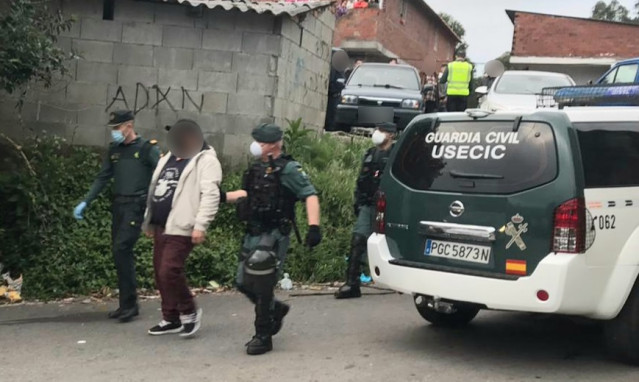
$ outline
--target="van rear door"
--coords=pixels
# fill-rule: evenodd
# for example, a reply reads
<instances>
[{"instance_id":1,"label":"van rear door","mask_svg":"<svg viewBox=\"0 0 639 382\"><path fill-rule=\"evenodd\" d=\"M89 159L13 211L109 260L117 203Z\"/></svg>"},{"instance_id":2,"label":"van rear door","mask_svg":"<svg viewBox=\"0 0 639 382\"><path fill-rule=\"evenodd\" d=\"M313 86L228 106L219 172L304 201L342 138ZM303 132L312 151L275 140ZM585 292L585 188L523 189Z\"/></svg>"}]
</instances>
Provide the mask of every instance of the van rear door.
<instances>
[{"instance_id":1,"label":"van rear door","mask_svg":"<svg viewBox=\"0 0 639 382\"><path fill-rule=\"evenodd\" d=\"M382 190L386 195L385 231L391 252L397 264L460 273L502 278L514 278L532 273L538 262L548 254L553 246L553 219L557 207L579 196L575 182L575 172L570 153L572 149L565 122L559 136L550 123L521 120L440 122L436 119L423 119L416 122L405 132L393 157L390 176L386 176L382 184ZM566 168L560 166L559 147L565 152Z\"/></svg>"}]
</instances>

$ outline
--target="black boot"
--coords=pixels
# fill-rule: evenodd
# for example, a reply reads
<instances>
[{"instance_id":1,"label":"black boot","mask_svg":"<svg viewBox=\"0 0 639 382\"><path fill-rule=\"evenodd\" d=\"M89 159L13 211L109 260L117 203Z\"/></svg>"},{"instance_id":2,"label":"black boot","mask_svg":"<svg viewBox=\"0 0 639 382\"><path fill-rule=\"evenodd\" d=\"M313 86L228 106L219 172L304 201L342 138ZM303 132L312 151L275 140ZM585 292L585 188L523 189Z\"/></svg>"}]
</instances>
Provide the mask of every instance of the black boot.
<instances>
[{"instance_id":1,"label":"black boot","mask_svg":"<svg viewBox=\"0 0 639 382\"><path fill-rule=\"evenodd\" d=\"M283 324L283 319L288 313L290 309L289 305L275 299L274 303L274 307L272 317L272 325L271 336L276 335L280 331Z\"/></svg>"},{"instance_id":2,"label":"black boot","mask_svg":"<svg viewBox=\"0 0 639 382\"><path fill-rule=\"evenodd\" d=\"M366 245L367 239L365 236L357 234L353 234L351 245L351 253L348 260L347 277L347 282L339 288L339 289L335 294L335 299L357 298L361 297L360 282L361 259L366 250Z\"/></svg>"},{"instance_id":3,"label":"black boot","mask_svg":"<svg viewBox=\"0 0 639 382\"><path fill-rule=\"evenodd\" d=\"M256 335L246 344L247 348L247 355L259 355L267 353L273 349L272 340L270 335Z\"/></svg>"}]
</instances>

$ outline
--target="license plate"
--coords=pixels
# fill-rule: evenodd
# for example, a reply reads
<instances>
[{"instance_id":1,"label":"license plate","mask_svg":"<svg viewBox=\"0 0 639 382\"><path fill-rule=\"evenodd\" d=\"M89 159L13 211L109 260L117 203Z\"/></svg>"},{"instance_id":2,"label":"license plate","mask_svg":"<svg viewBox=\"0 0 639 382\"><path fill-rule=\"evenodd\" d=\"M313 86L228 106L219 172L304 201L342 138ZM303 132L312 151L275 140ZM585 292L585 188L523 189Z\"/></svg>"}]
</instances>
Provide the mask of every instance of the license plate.
<instances>
[{"instance_id":1,"label":"license plate","mask_svg":"<svg viewBox=\"0 0 639 382\"><path fill-rule=\"evenodd\" d=\"M358 111L358 122L365 124L376 124L384 122L393 122L394 118L394 109L391 107L359 106Z\"/></svg>"},{"instance_id":2,"label":"license plate","mask_svg":"<svg viewBox=\"0 0 639 382\"><path fill-rule=\"evenodd\" d=\"M491 247L443 241L427 239L424 254L428 256L433 256L464 261L485 264L489 264L491 252Z\"/></svg>"}]
</instances>

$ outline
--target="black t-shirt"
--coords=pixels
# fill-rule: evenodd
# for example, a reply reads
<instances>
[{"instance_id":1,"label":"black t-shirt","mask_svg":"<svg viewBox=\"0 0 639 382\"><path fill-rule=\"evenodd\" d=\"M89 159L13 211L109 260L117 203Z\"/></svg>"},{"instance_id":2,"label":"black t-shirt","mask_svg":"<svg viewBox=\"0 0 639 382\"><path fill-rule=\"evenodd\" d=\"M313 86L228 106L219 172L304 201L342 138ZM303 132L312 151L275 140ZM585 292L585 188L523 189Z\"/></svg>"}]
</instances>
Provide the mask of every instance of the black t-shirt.
<instances>
[{"instance_id":1,"label":"black t-shirt","mask_svg":"<svg viewBox=\"0 0 639 382\"><path fill-rule=\"evenodd\" d=\"M180 178L185 168L189 161L188 159L178 159L172 155L167 162L161 172L152 197L151 210L151 224L162 227L165 227L172 205L173 198Z\"/></svg>"}]
</instances>

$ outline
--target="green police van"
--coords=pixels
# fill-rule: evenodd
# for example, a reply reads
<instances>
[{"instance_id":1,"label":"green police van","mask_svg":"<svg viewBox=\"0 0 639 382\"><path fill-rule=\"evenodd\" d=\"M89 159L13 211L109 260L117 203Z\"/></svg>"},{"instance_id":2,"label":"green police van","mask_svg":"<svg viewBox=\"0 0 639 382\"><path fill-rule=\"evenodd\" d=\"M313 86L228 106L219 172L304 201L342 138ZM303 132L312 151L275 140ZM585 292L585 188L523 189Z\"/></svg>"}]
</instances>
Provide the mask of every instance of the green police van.
<instances>
[{"instance_id":1,"label":"green police van","mask_svg":"<svg viewBox=\"0 0 639 382\"><path fill-rule=\"evenodd\" d=\"M612 354L622 360L639 364L639 159L639 107L618 108L590 107L516 113L491 113L475 110L464 113L430 114L415 118L400 137L382 180L377 202L374 233L368 240L368 254L371 273L377 284L411 295L421 316L434 325L455 326L467 324L483 309L548 313L583 316L605 321L606 341Z\"/></svg>"}]
</instances>

